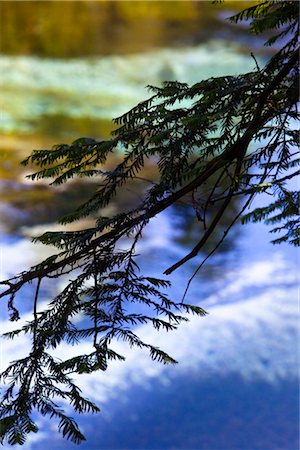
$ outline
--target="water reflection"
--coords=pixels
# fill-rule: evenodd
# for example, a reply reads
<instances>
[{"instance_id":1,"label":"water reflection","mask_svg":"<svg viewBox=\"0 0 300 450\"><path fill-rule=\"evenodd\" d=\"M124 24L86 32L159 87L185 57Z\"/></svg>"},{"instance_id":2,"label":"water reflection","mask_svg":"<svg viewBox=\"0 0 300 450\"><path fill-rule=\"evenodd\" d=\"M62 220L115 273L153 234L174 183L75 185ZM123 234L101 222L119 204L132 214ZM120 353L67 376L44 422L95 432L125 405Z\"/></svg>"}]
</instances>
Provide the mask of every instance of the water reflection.
<instances>
[{"instance_id":1,"label":"water reflection","mask_svg":"<svg viewBox=\"0 0 300 450\"><path fill-rule=\"evenodd\" d=\"M252 68L252 59L236 52L239 48L235 45L226 48L220 41L206 45L182 50L163 50L145 55L125 56L121 58L109 57L98 60L77 59L69 61L40 60L36 58L12 57L1 57L0 61L5 69L1 77L4 88L0 94L3 104L4 119L1 124L3 133L0 166L1 190L0 199L23 212L19 217L9 209L2 207L3 221L7 224L11 223L11 229L17 230L22 222L25 226L52 222L69 212L81 202L78 193L87 198L96 186L92 183L73 183L58 189L47 189L44 183L29 183L24 181L24 171L17 163L34 148L48 147L62 140L69 142L83 135L99 138L107 138L112 128L112 118L148 96L144 86L149 83L158 84L162 81L164 68L168 67L175 77L183 81L196 82L200 72L203 77L226 73L238 73ZM117 209L138 201L143 188L130 185L127 191L122 191L121 196L115 205ZM146 174L147 178L153 178L156 169L149 167ZM11 179L10 183L4 180L8 175ZM111 167L115 162L112 158L109 163ZM27 173L35 169L28 167ZM21 151L16 151L16 144Z\"/></svg>"},{"instance_id":2,"label":"water reflection","mask_svg":"<svg viewBox=\"0 0 300 450\"><path fill-rule=\"evenodd\" d=\"M47 256L48 248L33 245L23 237L43 230L32 227L43 225L48 229L58 217L74 208L82 195L88 196L93 184L70 184L69 188L56 191L50 190L43 184L28 184L17 162L34 148L47 148L63 140L69 142L80 136L107 137L111 129L111 118L147 96L144 86L149 83L158 84L165 78L193 82L206 77L251 70L254 64L250 57L249 42L244 40L246 47L228 42L248 38L244 30L221 25L219 13L209 2L126 2L41 2L12 2L0 2L1 24L1 137L0 146L1 278L6 278ZM139 330L144 338L169 351L181 363L175 368L166 368L152 362L145 353L129 350L118 342L115 349L128 354L126 363L112 365L107 373L77 377L85 394L99 402L103 412L94 419L80 419L89 440L82 449L136 448L193 449L272 449L297 447L297 350L296 253L284 246L275 252L268 244L268 235L263 226L258 225L235 231L221 254L212 260L191 286L188 300L209 309L210 315L202 320L194 319L169 336L145 327ZM177 205L175 210L154 220L145 233L141 266L148 275L160 275L174 259L179 259L200 235L199 222L187 205ZM29 449L54 448L74 448L72 444L54 436L51 424L42 420L43 432L25 446ZM179 301L189 277L200 261L196 260L176 271L170 296ZM1 344L2 363L27 352L28 340L22 339ZM31 319L32 291L30 285L19 300L24 321ZM128 207L128 201L137 201L140 192L137 186L130 186L131 194L125 190L113 208ZM87 350L83 341L79 347L62 346L60 357ZM43 297L45 303L61 286L44 286ZM12 326L3 312L6 306L2 303L0 327L3 332ZM218 235L235 214L237 205L233 203ZM225 2L225 8L239 8L247 2ZM155 175L147 167L149 177Z\"/></svg>"},{"instance_id":3,"label":"water reflection","mask_svg":"<svg viewBox=\"0 0 300 450\"><path fill-rule=\"evenodd\" d=\"M176 80L192 84L207 77L242 73L253 69L253 61L250 56L239 53L241 47L233 43L225 45L223 41L210 41L203 45L185 48L185 50L165 49L145 54L121 56L113 56L89 59L64 60L42 59L30 57L14 57L4 56L0 57L2 90L0 99L2 106L2 119L0 125L0 133L29 134L36 133L48 136L53 136L57 139L76 138L85 131L84 135L99 137L104 133L111 131L108 121L124 113L137 103L150 96L145 85L159 85L165 80Z\"/></svg>"},{"instance_id":4,"label":"water reflection","mask_svg":"<svg viewBox=\"0 0 300 450\"><path fill-rule=\"evenodd\" d=\"M164 47L188 45L194 45L212 38L220 36L224 37L230 28L219 14L224 9L223 5L212 6L210 2L197 2L189 0L179 1L135 1L133 6L132 1L81 1L65 2L53 1L49 2L39 1L31 1L21 2L13 1L0 3L1 27L1 53L36 55L43 57L61 58L94 55L126 54ZM245 7L246 1L226 2L227 16L242 6ZM235 34L240 31L245 34L244 30L236 29ZM235 35L231 32L231 39Z\"/></svg>"},{"instance_id":5,"label":"water reflection","mask_svg":"<svg viewBox=\"0 0 300 450\"><path fill-rule=\"evenodd\" d=\"M145 85L150 84L159 85L164 79L176 79L192 83L209 76L243 72L252 68L253 62L249 56L241 54L242 48L236 44L215 40L225 29L231 29L228 24L220 27L219 16L222 6L213 6L208 2L177 1L173 2L97 2L87 1L71 2L14 2L0 2L1 24L1 79L0 100L1 110L0 133L0 196L3 227L8 231L20 232L21 226L51 223L78 205L78 193L88 196L95 187L91 184L76 183L60 190L48 190L44 184L31 184L24 181L25 171L17 164L34 148L48 148L61 141L71 142L80 136L107 138L113 128L111 120L148 96ZM128 203L129 190L115 207ZM239 9L239 2L229 3L227 8ZM65 59L58 60L52 58L60 56ZM206 41L203 45L189 46ZM136 197L141 193L137 190Z\"/></svg>"},{"instance_id":6,"label":"water reflection","mask_svg":"<svg viewBox=\"0 0 300 450\"><path fill-rule=\"evenodd\" d=\"M279 253L273 255L272 259L257 261L253 252L241 257L238 267L224 274L218 286L209 285L212 292L199 302L210 310L210 315L202 319L190 317L190 322L181 326L177 331L168 335L163 332L158 333L148 326L142 326L138 331L142 338L164 348L180 362L177 367L166 367L151 361L146 353L137 349L128 349L124 343L116 342L113 349L127 356L126 363L113 362L106 373L96 373L78 376L77 380L85 394L102 405L102 413L96 418L79 418L89 442L82 444L82 448L99 450L116 449L208 449L237 450L246 449L277 449L280 441L280 448L297 448L297 376L298 372L297 335L296 271L290 260ZM43 430L27 448L32 449L47 448L47 440L53 432L47 420L43 419L39 422ZM4 359L13 353L17 358L27 350L28 340L24 337L2 348ZM88 352L87 343L81 342L79 346L62 345L55 355L62 358L74 356L80 352ZM73 444L53 435L51 441L51 449L71 449ZM201 280L194 286L193 299L199 298L205 281ZM4 332L12 326L4 320L0 326ZM177 290L182 282L180 273L177 277ZM29 320L30 316L25 314L23 320ZM158 249L151 247L152 255ZM266 242L262 247L266 250Z\"/></svg>"}]
</instances>

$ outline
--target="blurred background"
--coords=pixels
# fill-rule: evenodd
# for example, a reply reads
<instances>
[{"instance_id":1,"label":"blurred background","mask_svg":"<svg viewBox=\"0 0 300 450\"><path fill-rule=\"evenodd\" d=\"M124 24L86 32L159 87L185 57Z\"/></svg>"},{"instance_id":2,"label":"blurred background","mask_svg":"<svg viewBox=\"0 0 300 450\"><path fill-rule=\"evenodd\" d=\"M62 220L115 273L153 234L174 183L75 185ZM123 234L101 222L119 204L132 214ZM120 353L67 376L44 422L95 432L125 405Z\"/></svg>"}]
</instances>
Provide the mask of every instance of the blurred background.
<instances>
[{"instance_id":1,"label":"blurred background","mask_svg":"<svg viewBox=\"0 0 300 450\"><path fill-rule=\"evenodd\" d=\"M180 1L0 1L0 278L5 279L37 262L52 250L31 243L31 237L46 230L59 228L54 221L72 210L93 192L94 182L75 181L59 188L49 188L45 182L31 183L24 177L34 169L20 166L19 162L34 149L49 148L58 143L70 143L79 137L108 138L113 128L112 120L149 96L146 85L159 85L167 79L191 83L213 76L243 73L254 69L255 63L249 53L254 53L260 65L265 63L274 50L263 46L264 38L250 35L245 25L233 25L225 18L255 2L240 1L217 3L184 0ZM117 343L116 348L128 355L125 363L112 364L106 374L80 375L77 380L85 393L101 406L100 415L78 418L88 441L80 446L86 450L126 449L261 450L296 450L299 445L299 416L297 294L296 250L284 245L275 248L269 242L271 237L265 224L254 224L235 228L218 254L209 260L191 284L187 301L204 307L210 314L203 319L190 318L190 322L171 334L156 333L147 327L140 327L139 334L172 354L180 363L175 367L165 367L153 362L144 354ZM155 220L147 228L141 248L139 264L148 275L160 276L169 265L187 252L198 235L197 223L186 205L178 206ZM25 449L67 449L75 447L54 432L57 424L38 418L41 432L28 440ZM179 302L190 277L199 263L199 259L179 269L173 276L170 296ZM27 351L28 339L21 338L13 342L1 341L1 367ZM110 214L138 200L141 193L138 187L131 186L111 205ZM30 286L18 300L25 321L31 319L32 293ZM13 327L7 321L6 304L1 302L0 328L3 332ZM45 304L62 286L54 284L44 287L43 297ZM76 348L62 347L60 356L84 351L86 343ZM233 204L219 230L231 219L239 204ZM121 155L114 155L108 164L114 164ZM147 176L151 177L156 169L149 166ZM269 201L262 197L253 206ZM88 220L75 227L89 226Z\"/></svg>"}]
</instances>

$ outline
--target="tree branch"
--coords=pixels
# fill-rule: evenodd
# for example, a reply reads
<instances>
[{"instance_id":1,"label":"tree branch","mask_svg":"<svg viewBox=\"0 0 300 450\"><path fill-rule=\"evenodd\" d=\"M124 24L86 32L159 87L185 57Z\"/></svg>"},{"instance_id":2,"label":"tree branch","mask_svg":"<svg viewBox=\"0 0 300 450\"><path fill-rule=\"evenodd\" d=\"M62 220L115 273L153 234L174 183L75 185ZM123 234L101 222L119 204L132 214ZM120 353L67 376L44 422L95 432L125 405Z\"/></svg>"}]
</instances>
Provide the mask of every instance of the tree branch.
<instances>
[{"instance_id":1,"label":"tree branch","mask_svg":"<svg viewBox=\"0 0 300 450\"><path fill-rule=\"evenodd\" d=\"M255 194L252 194L244 205L243 207L230 224L224 232L222 237L215 246L203 260L197 268L191 277L188 282L181 302L183 303L189 289L191 283L194 278L201 268L205 263L213 254L219 247L222 244L230 230L235 223L238 219L243 213L249 205L251 202Z\"/></svg>"},{"instance_id":2,"label":"tree branch","mask_svg":"<svg viewBox=\"0 0 300 450\"><path fill-rule=\"evenodd\" d=\"M0 294L0 298L18 292L21 287L26 283L38 278L43 278L63 267L74 264L84 256L87 256L92 250L106 241L111 239L115 241L125 234L142 220L148 220L161 212L173 204L183 196L197 188L219 169L223 167L227 162L235 159L242 160L250 142L256 132L267 119L262 117L263 108L268 97L272 92L296 64L298 60L298 51L295 51L289 60L277 74L270 83L260 95L256 111L252 120L243 135L223 151L221 155L216 156L213 160L209 161L203 171L192 181L165 199L159 201L145 212L133 218L93 240L85 247L69 256L65 257L66 252L62 252L56 256L64 258L62 260L52 263L48 266L39 269L35 267L31 271L22 273L18 276L7 281L0 282L0 285L9 285L9 288ZM19 280L14 283L11 280Z\"/></svg>"},{"instance_id":3,"label":"tree branch","mask_svg":"<svg viewBox=\"0 0 300 450\"><path fill-rule=\"evenodd\" d=\"M232 198L232 192L230 192L219 210L202 238L193 249L189 254L173 265L166 270L165 270L164 274L169 275L175 270L185 263L191 259L195 257L211 235L218 224L223 214L227 208Z\"/></svg>"}]
</instances>

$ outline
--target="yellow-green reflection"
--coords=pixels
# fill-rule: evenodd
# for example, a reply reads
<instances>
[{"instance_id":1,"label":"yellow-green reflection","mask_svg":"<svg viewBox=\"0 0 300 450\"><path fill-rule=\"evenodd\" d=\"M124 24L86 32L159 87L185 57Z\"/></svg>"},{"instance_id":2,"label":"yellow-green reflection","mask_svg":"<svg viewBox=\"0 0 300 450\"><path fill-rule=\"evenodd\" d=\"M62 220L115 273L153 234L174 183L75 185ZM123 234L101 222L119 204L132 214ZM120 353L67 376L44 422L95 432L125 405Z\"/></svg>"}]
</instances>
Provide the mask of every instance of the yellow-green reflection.
<instances>
[{"instance_id":1,"label":"yellow-green reflection","mask_svg":"<svg viewBox=\"0 0 300 450\"><path fill-rule=\"evenodd\" d=\"M104 54L125 54L182 43L187 44L208 40L210 34L224 25L218 20L218 13L222 8L232 12L241 7L246 7L249 2L245 1L228 2L214 6L210 1L197 1L185 0L183 1L8 1L0 2L1 26L1 52L9 54L23 54L62 58Z\"/></svg>"}]
</instances>

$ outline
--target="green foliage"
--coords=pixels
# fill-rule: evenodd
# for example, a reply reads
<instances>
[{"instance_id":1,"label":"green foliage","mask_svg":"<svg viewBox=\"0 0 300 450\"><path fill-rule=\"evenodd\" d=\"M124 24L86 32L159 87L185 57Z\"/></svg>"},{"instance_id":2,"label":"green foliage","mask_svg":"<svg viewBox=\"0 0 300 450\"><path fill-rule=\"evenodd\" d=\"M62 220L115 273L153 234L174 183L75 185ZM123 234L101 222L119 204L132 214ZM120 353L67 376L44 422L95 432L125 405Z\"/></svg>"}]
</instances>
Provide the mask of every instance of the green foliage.
<instances>
[{"instance_id":1,"label":"green foliage","mask_svg":"<svg viewBox=\"0 0 300 450\"><path fill-rule=\"evenodd\" d=\"M298 191L291 191L283 187L279 184L277 188L278 194L277 200L262 208L257 208L253 211L243 216L242 222L246 223L250 221L257 222L264 220L269 226L280 222L281 226L277 226L271 230L272 233L285 232L287 233L276 239L272 240L272 243L276 244L284 242L288 242L295 246L300 246L300 240L299 215L300 195Z\"/></svg>"},{"instance_id":2,"label":"green foliage","mask_svg":"<svg viewBox=\"0 0 300 450\"><path fill-rule=\"evenodd\" d=\"M97 177L98 187L93 196L75 211L60 220L63 225L91 215L95 218L95 225L87 230L48 232L34 240L57 247L58 252L27 271L0 283L3 288L0 297L7 297L11 320L18 320L19 314L13 299L29 283L36 281L36 292L33 301L33 320L18 329L6 334L6 338L15 338L21 333L32 335L32 351L26 358L12 362L2 374L2 379L8 386L4 394L1 409L1 434L11 444L23 444L28 433L38 431L31 417L33 410L57 419L61 434L76 443L85 439L73 419L65 415L57 401L68 401L78 413L97 412L99 408L84 397L68 375L105 371L110 360L123 360L124 356L114 351L113 343L119 340L148 351L152 359L165 364L177 363L172 357L156 346L138 337L138 324L150 324L157 330L173 331L191 313L201 316L207 314L201 307L176 302L167 296L168 280L141 275L137 264L136 245L149 221L181 199L190 200L190 205L199 221L199 238L191 252L164 272L169 274L198 254L209 240L234 197L242 199L239 210L210 254L222 243L233 224L242 217L242 222L263 220L274 227L271 231L283 233L274 243L286 242L299 246L298 209L299 195L284 184L299 174L296 148L298 136L294 126L297 115L298 85L298 16L296 2L265 1L248 8L231 19L236 22L250 20L250 28L256 33L277 29L279 33L266 42L270 45L286 34L288 40L264 68L236 76L226 76L200 81L192 86L177 82L166 82L160 87L148 86L153 95L114 121L117 127L110 140L100 142L87 138L79 138L70 145L60 144L49 150L35 150L23 163L37 165L40 169L29 177L33 180L50 179L52 184L59 185L75 177ZM146 184L144 198L139 205L109 217L100 215L102 211L131 179L145 183L142 172L147 160L156 161L158 170L158 180ZM42 280L71 274L72 278L44 311L36 313ZM82 340L91 344L91 352L61 361L50 355L63 342L75 345ZM245 213L254 196L261 193L270 193L273 200L268 206ZM104 164L111 153L124 151L124 159L112 170L106 170ZM202 202L196 200L207 181L211 181L211 187ZM125 241L129 247L122 251ZM83 319L77 321L79 313Z\"/></svg>"},{"instance_id":3,"label":"green foliage","mask_svg":"<svg viewBox=\"0 0 300 450\"><path fill-rule=\"evenodd\" d=\"M297 1L267 0L269 1L259 2L258 4L244 10L232 17L231 20L235 23L245 20L251 20L250 28L251 32L258 34L267 31L273 30L277 31L280 30L279 34L275 34L266 41L265 45L272 45L279 39L296 31L298 25L296 20L299 13L299 5Z\"/></svg>"}]
</instances>

